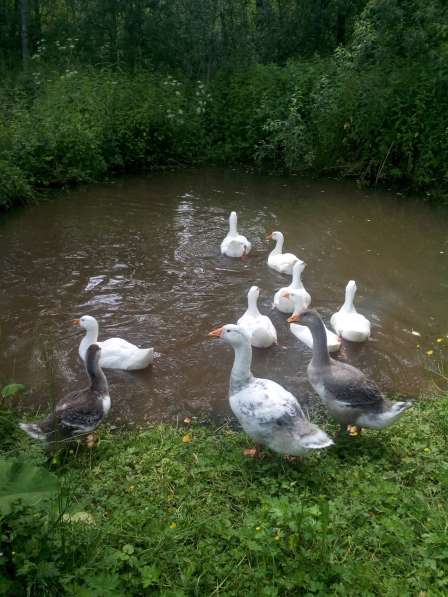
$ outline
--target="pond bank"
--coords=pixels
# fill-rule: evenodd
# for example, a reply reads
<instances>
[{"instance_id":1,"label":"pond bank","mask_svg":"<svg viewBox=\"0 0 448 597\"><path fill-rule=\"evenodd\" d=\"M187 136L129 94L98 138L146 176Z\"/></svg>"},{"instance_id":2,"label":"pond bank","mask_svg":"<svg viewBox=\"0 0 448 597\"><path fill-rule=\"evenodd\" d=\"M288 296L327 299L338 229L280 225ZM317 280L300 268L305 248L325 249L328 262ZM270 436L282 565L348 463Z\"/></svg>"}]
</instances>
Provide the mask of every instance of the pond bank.
<instances>
[{"instance_id":1,"label":"pond bank","mask_svg":"<svg viewBox=\"0 0 448 597\"><path fill-rule=\"evenodd\" d=\"M422 399L396 426L382 432L367 432L359 438L345 438L333 448L309 456L304 463L289 463L267 451L259 462L243 457L242 450L250 444L246 436L227 427L216 428L184 423L181 428L160 425L130 432L110 433L100 428L97 448L56 454L49 466L59 477L70 497L71 517L52 531L43 522L42 515L19 509L16 518L13 514L3 526L2 565L13 585L30 589L30 595L56 594L85 595L142 595L151 592L162 595L375 595L443 595L448 590L446 532L448 521L448 483L446 397ZM27 437L17 436L23 451L28 453L32 442Z\"/></svg>"},{"instance_id":2,"label":"pond bank","mask_svg":"<svg viewBox=\"0 0 448 597\"><path fill-rule=\"evenodd\" d=\"M327 60L290 62L287 66L257 65L227 75L221 74L208 83L142 70L134 74L87 68L59 73L42 65L34 74L38 79L12 88L0 87L0 210L34 199L39 191L85 181L100 180L112 173L146 171L173 164L249 164L265 172L329 174L352 177L366 184L391 183L418 190L421 198L446 202L446 92L434 72L428 95L428 63L439 73L433 61L419 65L405 63L388 75L385 62L366 70L364 64L356 71L348 54L344 65Z\"/></svg>"}]
</instances>

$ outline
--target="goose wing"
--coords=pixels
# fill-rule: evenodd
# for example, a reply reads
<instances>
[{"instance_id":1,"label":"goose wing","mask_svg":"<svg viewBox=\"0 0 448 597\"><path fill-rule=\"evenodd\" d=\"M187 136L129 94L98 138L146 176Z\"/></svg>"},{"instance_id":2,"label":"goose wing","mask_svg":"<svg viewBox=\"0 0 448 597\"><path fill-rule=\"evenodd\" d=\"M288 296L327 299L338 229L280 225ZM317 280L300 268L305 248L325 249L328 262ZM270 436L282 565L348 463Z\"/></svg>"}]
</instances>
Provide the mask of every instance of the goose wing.
<instances>
[{"instance_id":1,"label":"goose wing","mask_svg":"<svg viewBox=\"0 0 448 597\"><path fill-rule=\"evenodd\" d=\"M323 381L327 391L331 394L334 399L352 408L365 408L377 411L381 410L384 400L380 390L375 382L366 377L359 369L347 364L334 361L331 365L329 371L325 372Z\"/></svg>"}]
</instances>

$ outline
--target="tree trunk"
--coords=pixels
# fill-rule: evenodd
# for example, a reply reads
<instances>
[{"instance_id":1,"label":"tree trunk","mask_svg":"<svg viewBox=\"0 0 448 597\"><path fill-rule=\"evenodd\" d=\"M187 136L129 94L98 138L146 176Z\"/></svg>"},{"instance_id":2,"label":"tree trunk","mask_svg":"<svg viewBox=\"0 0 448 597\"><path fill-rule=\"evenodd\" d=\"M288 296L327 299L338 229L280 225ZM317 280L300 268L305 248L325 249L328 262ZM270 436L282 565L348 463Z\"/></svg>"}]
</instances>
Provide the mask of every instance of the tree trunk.
<instances>
[{"instance_id":1,"label":"tree trunk","mask_svg":"<svg viewBox=\"0 0 448 597\"><path fill-rule=\"evenodd\" d=\"M20 0L21 29L21 40L22 58L23 68L26 69L28 65L29 59L29 49L28 26L28 0Z\"/></svg>"}]
</instances>

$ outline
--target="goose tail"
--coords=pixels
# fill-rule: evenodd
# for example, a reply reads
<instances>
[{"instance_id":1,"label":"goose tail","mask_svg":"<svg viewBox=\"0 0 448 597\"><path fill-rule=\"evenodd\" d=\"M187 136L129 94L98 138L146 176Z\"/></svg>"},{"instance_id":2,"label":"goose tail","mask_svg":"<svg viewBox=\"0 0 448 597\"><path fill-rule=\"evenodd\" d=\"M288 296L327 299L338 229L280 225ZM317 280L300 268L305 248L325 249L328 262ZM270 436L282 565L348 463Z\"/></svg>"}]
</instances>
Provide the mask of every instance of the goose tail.
<instances>
[{"instance_id":1,"label":"goose tail","mask_svg":"<svg viewBox=\"0 0 448 597\"><path fill-rule=\"evenodd\" d=\"M391 407L391 411L397 415L398 416L399 416L405 412L414 405L412 401L399 401L401 402L396 402L392 403Z\"/></svg>"},{"instance_id":2,"label":"goose tail","mask_svg":"<svg viewBox=\"0 0 448 597\"><path fill-rule=\"evenodd\" d=\"M153 363L154 355L154 348L150 348L148 349L141 349L141 358L138 364L141 369L145 368Z\"/></svg>"},{"instance_id":3,"label":"goose tail","mask_svg":"<svg viewBox=\"0 0 448 597\"><path fill-rule=\"evenodd\" d=\"M312 432L306 436L303 440L304 447L308 449L321 449L326 448L334 444L334 441L328 436L326 432L316 427Z\"/></svg>"},{"instance_id":4,"label":"goose tail","mask_svg":"<svg viewBox=\"0 0 448 597\"><path fill-rule=\"evenodd\" d=\"M47 441L47 434L41 430L38 424L32 423L19 423L19 427L26 433L31 437L40 441Z\"/></svg>"}]
</instances>

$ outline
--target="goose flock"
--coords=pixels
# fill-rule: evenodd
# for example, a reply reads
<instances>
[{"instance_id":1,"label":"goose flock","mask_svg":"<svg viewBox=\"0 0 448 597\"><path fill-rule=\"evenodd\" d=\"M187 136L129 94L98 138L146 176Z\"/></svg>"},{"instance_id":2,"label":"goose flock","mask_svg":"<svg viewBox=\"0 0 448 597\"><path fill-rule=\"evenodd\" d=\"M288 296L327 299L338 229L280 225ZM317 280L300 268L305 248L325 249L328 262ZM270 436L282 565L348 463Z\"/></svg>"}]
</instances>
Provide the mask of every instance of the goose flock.
<instances>
[{"instance_id":1,"label":"goose flock","mask_svg":"<svg viewBox=\"0 0 448 597\"><path fill-rule=\"evenodd\" d=\"M301 276L307 264L291 253L283 253L284 235L279 231L274 231L266 238L277 243L267 258L267 265L279 273L292 276L290 284L277 291L273 298L273 308L289 315L290 332L313 351L307 370L308 381L325 406L329 416L341 426L341 433L347 430L352 436L361 433L362 428L382 429L396 422L413 404L408 401L391 402L385 399L376 383L358 369L329 355L341 349L342 340L353 342L364 342L370 338L371 328L368 318L356 311L354 299L357 288L354 280L348 282L343 305L329 320L334 332L327 329L318 312L310 308L311 296L304 287ZM309 420L296 397L273 380L254 377L251 371L252 347L267 349L277 343L277 332L270 318L259 311L258 304L260 289L252 285L247 294L248 308L235 324L225 324L211 331L208 336L220 339L231 346L234 352L234 360L230 375L229 402L232 411L244 430L255 443L255 447L244 451L249 456L259 456L261 445L290 458L301 457L310 450L326 448L335 442L327 433ZM33 438L47 442L68 439L91 432L103 421L111 406L107 380L102 369L120 369L128 371L146 368L153 363L154 348L140 348L120 338L98 341L99 327L95 317L86 315L72 322L86 332L79 346L79 354L85 365L90 386L62 398L47 419L31 423L21 423L20 427ZM248 259L252 246L246 237L238 233L237 213L232 211L229 218L229 231L221 244L221 254L232 259Z\"/></svg>"}]
</instances>

